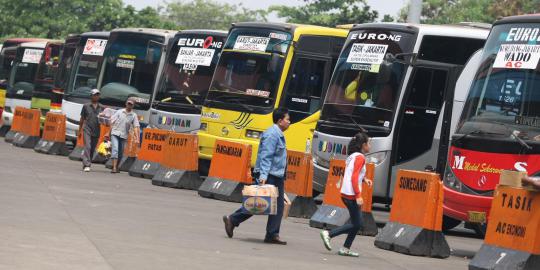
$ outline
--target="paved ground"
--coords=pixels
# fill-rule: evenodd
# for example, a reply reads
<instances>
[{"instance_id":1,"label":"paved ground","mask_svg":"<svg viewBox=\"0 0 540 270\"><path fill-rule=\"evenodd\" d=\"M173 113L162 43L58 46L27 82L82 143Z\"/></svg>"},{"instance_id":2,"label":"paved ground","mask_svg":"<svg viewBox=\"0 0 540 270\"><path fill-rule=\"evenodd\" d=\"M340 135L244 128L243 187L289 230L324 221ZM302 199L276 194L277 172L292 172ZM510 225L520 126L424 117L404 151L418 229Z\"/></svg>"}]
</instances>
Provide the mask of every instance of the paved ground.
<instances>
[{"instance_id":1,"label":"paved ground","mask_svg":"<svg viewBox=\"0 0 540 270\"><path fill-rule=\"evenodd\" d=\"M2 138L0 144L0 269L243 269L435 269L467 269L468 260L480 246L481 241L464 230L458 231L447 237L455 255L447 259L433 259L403 255L374 248L372 237L359 237L352 247L361 252L361 258L343 258L325 250L320 241L317 230L309 227L304 219L285 219L282 228L282 238L290 243L286 246L274 246L263 244L261 238L264 234L265 218L257 216L236 230L234 239L228 239L224 233L221 218L222 214L233 212L239 205L201 198L193 191L171 189L152 186L148 180L129 177L126 173L112 176L102 165L95 165L92 173L81 173L80 164L63 157L42 155L27 149L20 149L4 143ZM334 246L338 247L345 239L341 237L334 240ZM387 214L377 213L377 218L384 218Z\"/></svg>"}]
</instances>

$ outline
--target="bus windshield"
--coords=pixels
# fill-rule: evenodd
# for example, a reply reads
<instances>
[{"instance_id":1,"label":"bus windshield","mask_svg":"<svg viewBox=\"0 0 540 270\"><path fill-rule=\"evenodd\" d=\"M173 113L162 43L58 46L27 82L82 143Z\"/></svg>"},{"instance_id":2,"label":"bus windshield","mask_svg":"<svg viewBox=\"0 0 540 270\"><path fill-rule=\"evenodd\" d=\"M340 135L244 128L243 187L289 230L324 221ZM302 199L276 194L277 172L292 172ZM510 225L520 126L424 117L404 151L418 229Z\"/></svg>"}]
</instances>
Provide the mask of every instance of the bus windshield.
<instances>
[{"instance_id":1,"label":"bus windshield","mask_svg":"<svg viewBox=\"0 0 540 270\"><path fill-rule=\"evenodd\" d=\"M156 101L164 105L187 105L191 104L196 105L202 105L207 93L224 41L224 37L214 35L202 34L190 34L178 34L173 41L172 47L169 53L164 75L161 83L155 98Z\"/></svg>"},{"instance_id":2,"label":"bus windshield","mask_svg":"<svg viewBox=\"0 0 540 270\"><path fill-rule=\"evenodd\" d=\"M77 51L78 51L75 57L74 66L74 73L71 78L65 91L65 95L68 96L82 98L90 98L90 91L97 87L97 82L101 65L102 65L104 58L104 53L107 42L107 39L91 38L87 38L86 40L82 40Z\"/></svg>"},{"instance_id":3,"label":"bus windshield","mask_svg":"<svg viewBox=\"0 0 540 270\"><path fill-rule=\"evenodd\" d=\"M22 96L30 98L33 92L34 88L34 83L39 64L44 50L35 48L19 48L17 59L16 59L12 68L10 78L8 84L8 93L12 96Z\"/></svg>"},{"instance_id":4,"label":"bus windshield","mask_svg":"<svg viewBox=\"0 0 540 270\"><path fill-rule=\"evenodd\" d=\"M229 104L238 109L238 103L251 106L262 107L273 107L276 97L280 78L286 54L292 39L291 33L267 29L237 28L231 31L224 48L213 78L206 101L216 106Z\"/></svg>"},{"instance_id":5,"label":"bus windshield","mask_svg":"<svg viewBox=\"0 0 540 270\"><path fill-rule=\"evenodd\" d=\"M62 89L62 91L65 91L69 79L69 75L71 74L73 60L76 50L76 46L66 43L63 47L61 55L57 73L55 77L55 84L54 82L55 87Z\"/></svg>"},{"instance_id":6,"label":"bus windshield","mask_svg":"<svg viewBox=\"0 0 540 270\"><path fill-rule=\"evenodd\" d=\"M54 82L55 75L58 68L61 45L59 44L51 44L46 48L45 53L45 57L42 58L38 67L36 78L36 84L41 85L47 85L52 86Z\"/></svg>"},{"instance_id":7,"label":"bus windshield","mask_svg":"<svg viewBox=\"0 0 540 270\"><path fill-rule=\"evenodd\" d=\"M458 134L468 134L481 131L504 137L516 135L522 139L540 141L540 79L540 70L538 63L540 56L540 24L522 23L524 24L506 24L495 26L492 31L484 49L481 65L472 84L468 99L466 103L461 123L458 128Z\"/></svg>"},{"instance_id":8,"label":"bus windshield","mask_svg":"<svg viewBox=\"0 0 540 270\"><path fill-rule=\"evenodd\" d=\"M390 128L396 101L399 96L400 87L408 66L396 60L399 54L411 53L414 43L413 35L405 33L380 29L365 29L351 32L337 63L323 107L321 120L336 121L346 123L356 122L362 126L380 128Z\"/></svg>"},{"instance_id":9,"label":"bus windshield","mask_svg":"<svg viewBox=\"0 0 540 270\"><path fill-rule=\"evenodd\" d=\"M158 72L164 38L151 35L132 33L116 33L111 35L109 42L111 43L105 54L104 73L103 81L101 85L101 103L108 105L122 107L128 98L134 98L136 102L136 108L144 110L148 110L150 105L150 99L153 92L155 82Z\"/></svg>"}]
</instances>

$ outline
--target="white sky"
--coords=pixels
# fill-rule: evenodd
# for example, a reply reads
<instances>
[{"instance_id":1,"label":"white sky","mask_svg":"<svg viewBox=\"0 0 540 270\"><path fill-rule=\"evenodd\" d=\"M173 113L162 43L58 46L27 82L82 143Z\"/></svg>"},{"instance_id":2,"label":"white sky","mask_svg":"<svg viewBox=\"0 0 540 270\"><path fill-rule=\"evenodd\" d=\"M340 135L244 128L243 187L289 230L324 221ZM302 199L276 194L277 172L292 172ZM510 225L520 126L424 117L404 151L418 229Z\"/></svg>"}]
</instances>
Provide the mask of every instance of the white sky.
<instances>
[{"instance_id":1,"label":"white sky","mask_svg":"<svg viewBox=\"0 0 540 270\"><path fill-rule=\"evenodd\" d=\"M246 7L252 9L265 9L272 5L299 5L303 4L303 0L215 0L215 1L227 3L236 4L242 3ZM382 18L384 14L389 14L395 16L398 12L405 4L408 0L367 0L367 2L371 7L373 9L379 11L379 19L383 19ZM124 0L125 4L130 4L134 6L139 9L147 6L151 6L155 7L164 2L161 0ZM268 20L275 20L278 18L271 16ZM168 0L173 1L175 0Z\"/></svg>"}]
</instances>

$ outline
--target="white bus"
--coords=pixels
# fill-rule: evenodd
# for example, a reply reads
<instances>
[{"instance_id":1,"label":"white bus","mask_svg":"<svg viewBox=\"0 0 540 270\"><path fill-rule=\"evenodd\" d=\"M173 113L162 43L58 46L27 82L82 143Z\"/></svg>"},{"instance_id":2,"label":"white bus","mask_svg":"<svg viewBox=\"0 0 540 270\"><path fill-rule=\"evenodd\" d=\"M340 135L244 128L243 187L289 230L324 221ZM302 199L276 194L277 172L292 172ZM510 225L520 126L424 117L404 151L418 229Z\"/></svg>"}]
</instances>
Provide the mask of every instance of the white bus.
<instances>
[{"instance_id":1,"label":"white bus","mask_svg":"<svg viewBox=\"0 0 540 270\"><path fill-rule=\"evenodd\" d=\"M489 26L468 24L443 26L385 23L356 25L350 32L335 69L323 106L321 118L317 125L312 146L312 151L314 158L314 189L320 192L324 191L330 158L346 158L349 139L363 127L372 139L372 149L368 157L370 161L375 163L374 198L380 202L390 202L393 192L396 172L400 169L412 169L417 170L432 169L439 172L444 170L448 146L454 95L465 97L469 85L455 87L461 71L473 53L482 48L489 31Z\"/></svg>"},{"instance_id":2,"label":"white bus","mask_svg":"<svg viewBox=\"0 0 540 270\"><path fill-rule=\"evenodd\" d=\"M150 126L162 129L172 130L185 133L197 131L200 126L200 120L201 108L211 83L212 77L223 48L228 32L212 30L184 30L177 33L168 46L167 61L159 87L155 93L154 100L151 107Z\"/></svg>"},{"instance_id":3,"label":"white bus","mask_svg":"<svg viewBox=\"0 0 540 270\"><path fill-rule=\"evenodd\" d=\"M166 45L176 32L171 30L134 28L127 29L116 29L111 31L104 50L99 50L103 56L103 62L95 68L97 81L96 86L101 92L101 98L100 102L106 106L117 108L124 107L127 99L132 98L136 100L135 110L138 115L142 127L148 125L152 95L157 88L166 60ZM82 105L90 98L89 92L93 87L93 82L90 83L79 91L75 88L74 92L80 92L81 98L76 102L65 102L62 109L71 123L67 128L67 137L76 138Z\"/></svg>"}]
</instances>

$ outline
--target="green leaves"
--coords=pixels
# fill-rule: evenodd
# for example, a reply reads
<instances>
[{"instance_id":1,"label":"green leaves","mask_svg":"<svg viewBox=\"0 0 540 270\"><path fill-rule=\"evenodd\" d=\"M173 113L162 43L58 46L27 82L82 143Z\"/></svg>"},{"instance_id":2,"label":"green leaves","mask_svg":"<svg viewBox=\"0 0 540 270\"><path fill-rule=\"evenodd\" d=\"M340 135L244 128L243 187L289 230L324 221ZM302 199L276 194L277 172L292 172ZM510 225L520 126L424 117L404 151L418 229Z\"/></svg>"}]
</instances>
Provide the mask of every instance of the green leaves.
<instances>
[{"instance_id":1,"label":"green leaves","mask_svg":"<svg viewBox=\"0 0 540 270\"><path fill-rule=\"evenodd\" d=\"M293 7L283 5L270 7L269 11L276 12L279 17L284 18L289 22L294 23L312 24L333 27L337 25L372 22L376 20L378 16L378 12L373 10L366 4L365 0L304 0L305 6Z\"/></svg>"},{"instance_id":2,"label":"green leaves","mask_svg":"<svg viewBox=\"0 0 540 270\"><path fill-rule=\"evenodd\" d=\"M540 7L540 0L501 0L497 1L487 0L423 0L422 23L435 24L447 24L463 22L479 22L492 23L501 17L526 14L537 13ZM399 17L399 21L406 21L408 7L404 7L401 11Z\"/></svg>"},{"instance_id":3,"label":"green leaves","mask_svg":"<svg viewBox=\"0 0 540 270\"><path fill-rule=\"evenodd\" d=\"M173 27L174 25L164 20L158 10L150 7L137 11L131 6L125 6L121 0L20 0L16 1L8 0L0 0L0 39L11 37L40 37L60 39L65 38L68 34L95 31L111 30L118 27L147 27L156 28Z\"/></svg>"},{"instance_id":4,"label":"green leaves","mask_svg":"<svg viewBox=\"0 0 540 270\"><path fill-rule=\"evenodd\" d=\"M233 22L252 21L266 21L267 11L263 10L250 10L241 5L222 4L211 0L201 0L185 1L179 0L167 4L165 9L167 19L181 29L218 29L227 30Z\"/></svg>"}]
</instances>

